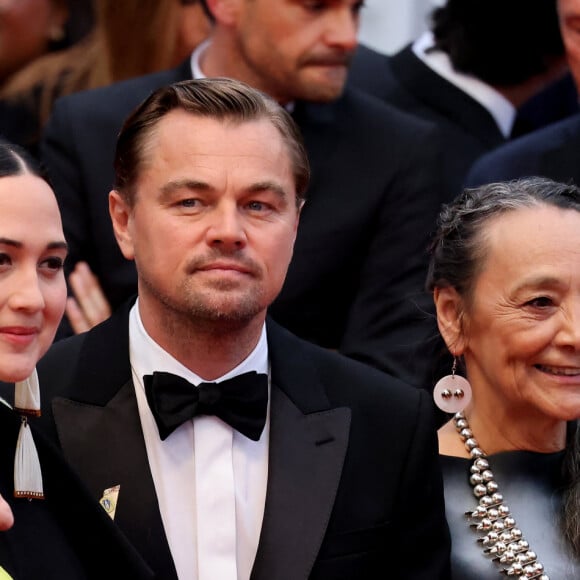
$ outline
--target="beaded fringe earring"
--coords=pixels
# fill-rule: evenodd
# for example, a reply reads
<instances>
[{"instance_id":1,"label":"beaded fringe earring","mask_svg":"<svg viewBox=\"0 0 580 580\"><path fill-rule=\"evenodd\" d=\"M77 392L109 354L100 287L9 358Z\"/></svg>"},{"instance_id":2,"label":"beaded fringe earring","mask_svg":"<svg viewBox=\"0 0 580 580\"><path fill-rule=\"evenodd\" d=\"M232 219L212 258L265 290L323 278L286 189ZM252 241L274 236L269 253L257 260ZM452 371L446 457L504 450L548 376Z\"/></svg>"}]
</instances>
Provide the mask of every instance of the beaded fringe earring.
<instances>
[{"instance_id":1,"label":"beaded fringe earring","mask_svg":"<svg viewBox=\"0 0 580 580\"><path fill-rule=\"evenodd\" d=\"M457 357L454 357L451 374L443 377L434 385L433 396L436 406L444 412L454 414L464 410L470 402L472 394L470 383L463 377L456 374L457 364Z\"/></svg>"},{"instance_id":2,"label":"beaded fringe earring","mask_svg":"<svg viewBox=\"0 0 580 580\"><path fill-rule=\"evenodd\" d=\"M15 383L15 411L21 415L21 424L17 442L14 466L14 496L19 498L38 499L44 499L42 476L38 454L28 422L28 416L40 416L40 396L38 376L36 370L26 380Z\"/></svg>"}]
</instances>

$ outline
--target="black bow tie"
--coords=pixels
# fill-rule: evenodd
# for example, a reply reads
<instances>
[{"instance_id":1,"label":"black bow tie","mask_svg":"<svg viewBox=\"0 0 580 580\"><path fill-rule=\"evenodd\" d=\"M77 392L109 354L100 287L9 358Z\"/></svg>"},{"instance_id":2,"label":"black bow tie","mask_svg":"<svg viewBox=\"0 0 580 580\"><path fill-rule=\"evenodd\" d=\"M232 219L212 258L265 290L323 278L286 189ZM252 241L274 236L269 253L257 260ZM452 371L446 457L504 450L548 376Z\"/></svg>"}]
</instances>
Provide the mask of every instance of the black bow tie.
<instances>
[{"instance_id":1,"label":"black bow tie","mask_svg":"<svg viewBox=\"0 0 580 580\"><path fill-rule=\"evenodd\" d=\"M248 438L258 442L265 424L268 398L268 378L266 374L261 374L251 371L218 383L202 383L196 387L183 378L168 372L157 372L143 377L146 396L158 427L160 437L163 441L181 424L197 415L215 415Z\"/></svg>"}]
</instances>

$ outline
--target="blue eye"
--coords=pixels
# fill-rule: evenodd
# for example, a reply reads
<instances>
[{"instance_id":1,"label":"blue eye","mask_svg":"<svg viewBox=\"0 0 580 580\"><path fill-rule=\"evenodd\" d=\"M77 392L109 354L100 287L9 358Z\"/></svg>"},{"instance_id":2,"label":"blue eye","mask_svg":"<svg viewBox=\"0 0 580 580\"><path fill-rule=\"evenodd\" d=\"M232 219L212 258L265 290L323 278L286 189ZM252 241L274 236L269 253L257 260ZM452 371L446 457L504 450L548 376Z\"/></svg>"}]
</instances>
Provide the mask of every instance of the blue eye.
<instances>
[{"instance_id":1,"label":"blue eye","mask_svg":"<svg viewBox=\"0 0 580 580\"><path fill-rule=\"evenodd\" d=\"M252 201L247 204L247 206L250 210L259 211L260 211L266 208L266 204L264 202L256 201Z\"/></svg>"},{"instance_id":2,"label":"blue eye","mask_svg":"<svg viewBox=\"0 0 580 580\"><path fill-rule=\"evenodd\" d=\"M188 199L184 199L179 202L179 204L183 206L188 208L195 207L199 204L199 199L189 198Z\"/></svg>"}]
</instances>

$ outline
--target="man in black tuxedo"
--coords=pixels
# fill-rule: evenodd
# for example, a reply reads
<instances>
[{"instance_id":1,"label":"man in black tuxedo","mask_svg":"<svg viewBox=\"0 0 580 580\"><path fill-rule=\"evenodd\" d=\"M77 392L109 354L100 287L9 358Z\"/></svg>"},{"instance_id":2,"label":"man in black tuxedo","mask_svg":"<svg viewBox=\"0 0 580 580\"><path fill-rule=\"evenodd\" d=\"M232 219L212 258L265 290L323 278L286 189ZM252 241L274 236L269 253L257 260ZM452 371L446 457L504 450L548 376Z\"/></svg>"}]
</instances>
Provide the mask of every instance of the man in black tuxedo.
<instances>
[{"instance_id":1,"label":"man in black tuxedo","mask_svg":"<svg viewBox=\"0 0 580 580\"><path fill-rule=\"evenodd\" d=\"M580 113L552 125L522 137L487 154L482 156L472 166L465 180L465 186L475 186L486 183L513 179L533 175L545 176L561 182L574 182L580 185L580 165L578 158L580 147ZM576 82L576 86L580 88L580 41L578 35L578 23L580 19L580 0L558 0L558 9L562 35L571 72Z\"/></svg>"},{"instance_id":2,"label":"man in black tuxedo","mask_svg":"<svg viewBox=\"0 0 580 580\"><path fill-rule=\"evenodd\" d=\"M115 520L161 579L284 580L303 578L326 580L375 578L435 580L448 577L448 533L444 513L433 412L428 395L368 366L302 340L267 318L267 310L282 286L292 252L309 178L309 165L299 132L288 112L264 94L232 79L197 79L159 89L130 116L120 133L115 158L116 179L108 200L115 234L123 255L136 263L139 293L103 323L86 333L56 343L38 366L39 380L53 408L41 418L47 433L59 441L65 455L98 500L105 490L117 490Z\"/></svg>"},{"instance_id":3,"label":"man in black tuxedo","mask_svg":"<svg viewBox=\"0 0 580 580\"><path fill-rule=\"evenodd\" d=\"M284 287L270 310L273 318L303 338L381 368L416 385L429 386L430 359L415 355L415 348L428 333L436 334L434 323L430 322L431 298L423 292L427 261L426 248L443 193L439 156L441 149L435 128L354 90L343 91L350 56L355 48L360 4L359 0L324 1L313 5L286 0L210 0L208 4L215 19L209 42L199 47L188 61L179 68L64 98L57 104L45 135L43 154L62 211L65 234L70 247L69 273L78 261L87 261L114 308L136 290L136 274L132 263L124 259L115 244L105 199L112 183L112 161L115 139L124 117L155 88L184 79L217 76L235 77L269 94L292 111L305 139L313 176L299 228L294 255Z\"/></svg>"},{"instance_id":4,"label":"man in black tuxedo","mask_svg":"<svg viewBox=\"0 0 580 580\"><path fill-rule=\"evenodd\" d=\"M459 192L468 169L476 158L502 144L516 133L526 132L577 111L574 88L567 78L547 87L564 70L563 49L559 28L555 0L543 0L527 3L499 0L449 0L433 11L431 29L413 43L392 56L381 55L361 46L356 52L349 72L349 84L362 89L399 108L438 125L444 133L446 150L445 161L449 186L447 192L448 199Z\"/></svg>"}]
</instances>

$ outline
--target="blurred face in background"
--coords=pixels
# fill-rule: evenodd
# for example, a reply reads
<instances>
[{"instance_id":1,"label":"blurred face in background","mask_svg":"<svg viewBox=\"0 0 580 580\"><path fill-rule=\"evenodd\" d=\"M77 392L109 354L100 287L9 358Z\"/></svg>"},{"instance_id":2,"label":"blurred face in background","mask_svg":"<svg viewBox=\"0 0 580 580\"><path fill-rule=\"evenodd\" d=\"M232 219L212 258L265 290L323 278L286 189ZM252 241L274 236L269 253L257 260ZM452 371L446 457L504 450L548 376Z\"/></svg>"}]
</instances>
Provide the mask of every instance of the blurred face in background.
<instances>
[{"instance_id":1,"label":"blurred face in background","mask_svg":"<svg viewBox=\"0 0 580 580\"><path fill-rule=\"evenodd\" d=\"M68 11L63 0L0 0L0 84L31 61L48 52L51 41L61 40L64 34L64 26L68 16Z\"/></svg>"},{"instance_id":2,"label":"blurred face in background","mask_svg":"<svg viewBox=\"0 0 580 580\"><path fill-rule=\"evenodd\" d=\"M194 49L204 40L208 37L211 25L209 19L203 9L199 0L179 0L180 6L176 13L178 22L176 27L177 33L174 58L174 65L178 64L190 56Z\"/></svg>"},{"instance_id":3,"label":"blurred face in background","mask_svg":"<svg viewBox=\"0 0 580 580\"><path fill-rule=\"evenodd\" d=\"M322 0L314 2L310 0L213 0L214 14L226 26L235 31L236 48L240 54L239 64L243 67L239 78L270 95L282 104L298 99L317 102L327 102L338 98L344 89L350 60L356 47L360 11L364 3L359 0Z\"/></svg>"},{"instance_id":4,"label":"blurred face in background","mask_svg":"<svg viewBox=\"0 0 580 580\"><path fill-rule=\"evenodd\" d=\"M41 356L47 351L53 340L64 311L66 298L66 285L62 267L67 253L60 215L54 194L46 182L41 178L28 174L0 178L0 380L10 382L23 380L30 376Z\"/></svg>"},{"instance_id":5,"label":"blurred face in background","mask_svg":"<svg viewBox=\"0 0 580 580\"><path fill-rule=\"evenodd\" d=\"M562 37L565 47L566 55L572 76L573 76L577 89L580 89L580 0L558 0L558 7L560 26Z\"/></svg>"}]
</instances>

